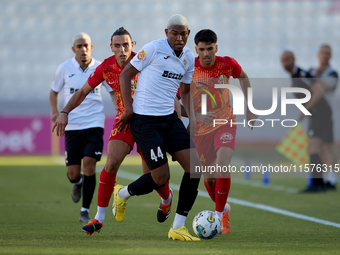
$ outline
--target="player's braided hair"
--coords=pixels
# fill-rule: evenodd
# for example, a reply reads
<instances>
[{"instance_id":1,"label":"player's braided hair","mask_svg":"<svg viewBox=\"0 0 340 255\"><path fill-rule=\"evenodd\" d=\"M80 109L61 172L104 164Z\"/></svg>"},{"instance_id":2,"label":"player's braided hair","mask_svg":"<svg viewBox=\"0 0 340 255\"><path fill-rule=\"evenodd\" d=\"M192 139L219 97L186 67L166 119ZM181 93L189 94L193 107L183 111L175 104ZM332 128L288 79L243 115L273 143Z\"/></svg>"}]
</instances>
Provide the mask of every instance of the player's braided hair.
<instances>
[{"instance_id":1,"label":"player's braided hair","mask_svg":"<svg viewBox=\"0 0 340 255\"><path fill-rule=\"evenodd\" d=\"M136 43L135 41L132 41L132 38L129 32L128 32L123 26L119 28L112 34L111 38L111 42L112 42L112 38L115 36L128 35L130 38L133 44L137 44Z\"/></svg>"},{"instance_id":2,"label":"player's braided hair","mask_svg":"<svg viewBox=\"0 0 340 255\"><path fill-rule=\"evenodd\" d=\"M199 42L210 43L216 43L217 41L217 36L215 32L209 29L204 29L197 32L197 34L195 36L194 41L197 46Z\"/></svg>"}]
</instances>

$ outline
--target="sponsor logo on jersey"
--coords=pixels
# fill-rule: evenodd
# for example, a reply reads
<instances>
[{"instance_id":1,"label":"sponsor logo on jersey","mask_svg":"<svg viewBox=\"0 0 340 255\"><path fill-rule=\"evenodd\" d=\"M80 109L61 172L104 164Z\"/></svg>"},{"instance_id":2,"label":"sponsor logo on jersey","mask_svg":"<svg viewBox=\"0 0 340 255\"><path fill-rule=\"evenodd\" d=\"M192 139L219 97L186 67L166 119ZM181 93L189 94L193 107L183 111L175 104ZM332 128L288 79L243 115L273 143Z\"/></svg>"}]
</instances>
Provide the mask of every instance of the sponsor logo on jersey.
<instances>
[{"instance_id":1,"label":"sponsor logo on jersey","mask_svg":"<svg viewBox=\"0 0 340 255\"><path fill-rule=\"evenodd\" d=\"M145 58L146 54L144 50L142 50L142 51L138 53L137 57L139 60L143 60Z\"/></svg>"},{"instance_id":2,"label":"sponsor logo on jersey","mask_svg":"<svg viewBox=\"0 0 340 255\"><path fill-rule=\"evenodd\" d=\"M72 74L68 76L70 78L74 76L76 74Z\"/></svg>"},{"instance_id":3,"label":"sponsor logo on jersey","mask_svg":"<svg viewBox=\"0 0 340 255\"><path fill-rule=\"evenodd\" d=\"M217 106L217 102L215 98L215 96L216 96L219 102L221 107L225 106L224 105L222 99L222 95L212 87L202 82L197 82L195 87L203 91L210 96L211 100L211 107L214 108ZM222 76L223 75L221 75L220 80Z\"/></svg>"},{"instance_id":4,"label":"sponsor logo on jersey","mask_svg":"<svg viewBox=\"0 0 340 255\"><path fill-rule=\"evenodd\" d=\"M228 81L227 77L223 74L219 77L219 83L222 84L227 84L228 82Z\"/></svg>"},{"instance_id":5,"label":"sponsor logo on jersey","mask_svg":"<svg viewBox=\"0 0 340 255\"><path fill-rule=\"evenodd\" d=\"M76 93L79 89L70 88L70 94L72 94ZM93 89L90 93L98 93L99 91L99 90L97 87Z\"/></svg>"},{"instance_id":6,"label":"sponsor logo on jersey","mask_svg":"<svg viewBox=\"0 0 340 255\"><path fill-rule=\"evenodd\" d=\"M184 77L183 76L180 72L180 74L173 73L169 71L164 71L162 75L164 77L174 79L180 80Z\"/></svg>"},{"instance_id":7,"label":"sponsor logo on jersey","mask_svg":"<svg viewBox=\"0 0 340 255\"><path fill-rule=\"evenodd\" d=\"M102 152L94 152L95 155L102 155Z\"/></svg>"},{"instance_id":8,"label":"sponsor logo on jersey","mask_svg":"<svg viewBox=\"0 0 340 255\"><path fill-rule=\"evenodd\" d=\"M227 133L223 133L220 138L221 141L222 139L222 143L229 143L232 139L233 141L233 136L229 133L225 132Z\"/></svg>"},{"instance_id":9,"label":"sponsor logo on jersey","mask_svg":"<svg viewBox=\"0 0 340 255\"><path fill-rule=\"evenodd\" d=\"M163 58L166 59L167 59L171 56L167 56L165 57Z\"/></svg>"},{"instance_id":10,"label":"sponsor logo on jersey","mask_svg":"<svg viewBox=\"0 0 340 255\"><path fill-rule=\"evenodd\" d=\"M99 89L97 87L93 89L90 93L98 93L99 91Z\"/></svg>"},{"instance_id":11,"label":"sponsor logo on jersey","mask_svg":"<svg viewBox=\"0 0 340 255\"><path fill-rule=\"evenodd\" d=\"M183 60L183 65L186 69L188 63L185 57Z\"/></svg>"}]
</instances>

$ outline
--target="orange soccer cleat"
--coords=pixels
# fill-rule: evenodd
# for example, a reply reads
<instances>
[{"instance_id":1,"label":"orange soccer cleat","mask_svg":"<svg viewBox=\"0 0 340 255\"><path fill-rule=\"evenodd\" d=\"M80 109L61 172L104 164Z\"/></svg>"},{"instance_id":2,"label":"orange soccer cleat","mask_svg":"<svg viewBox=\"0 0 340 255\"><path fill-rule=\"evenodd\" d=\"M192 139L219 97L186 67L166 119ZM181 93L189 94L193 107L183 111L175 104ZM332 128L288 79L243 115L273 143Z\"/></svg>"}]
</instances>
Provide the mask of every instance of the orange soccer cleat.
<instances>
[{"instance_id":1,"label":"orange soccer cleat","mask_svg":"<svg viewBox=\"0 0 340 255\"><path fill-rule=\"evenodd\" d=\"M228 207L228 211L227 213L223 213L222 223L221 234L225 234L230 233L230 229L231 227L229 217L230 210L230 206L228 203L226 204Z\"/></svg>"}]
</instances>

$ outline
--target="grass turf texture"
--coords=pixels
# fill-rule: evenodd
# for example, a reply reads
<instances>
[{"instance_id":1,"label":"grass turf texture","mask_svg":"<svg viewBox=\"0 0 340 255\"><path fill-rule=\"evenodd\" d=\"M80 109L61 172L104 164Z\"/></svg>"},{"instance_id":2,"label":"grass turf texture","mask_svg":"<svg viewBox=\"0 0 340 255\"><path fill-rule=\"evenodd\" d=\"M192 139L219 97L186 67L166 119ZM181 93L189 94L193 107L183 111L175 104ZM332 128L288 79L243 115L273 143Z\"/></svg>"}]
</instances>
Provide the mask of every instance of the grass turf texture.
<instances>
[{"instance_id":1,"label":"grass turf texture","mask_svg":"<svg viewBox=\"0 0 340 255\"><path fill-rule=\"evenodd\" d=\"M174 191L173 212L167 221L161 224L156 221L156 214L159 203L159 196L154 192L145 196L133 197L127 203L125 220L119 223L114 219L111 210L112 198L106 215L106 219L101 233L94 233L91 237L81 232L82 223L78 222L81 203L75 204L71 201L70 193L72 186L66 178L66 166L50 164L24 166L23 162L31 160L16 158L17 166L0 165L0 254L340 254L340 229L234 204L231 203L231 219L232 229L230 234L218 236L211 240L203 240L199 242L168 241L167 235L175 214L178 192ZM272 190L261 187L253 187L242 184L232 183L230 195L231 197L264 204L299 213L339 223L340 204L339 199L339 191L320 194L295 194ZM185 225L193 235L191 224L195 214L204 209L214 210L214 205L210 199L198 197ZM305 185L306 179L272 179L270 185L278 184L300 189ZM128 172L140 174L141 168L136 159L130 158L120 168ZM171 168L171 182L179 185L183 172L178 165L173 164ZM90 209L90 218L94 217L96 211L97 191ZM132 181L118 177L116 182L125 185ZM204 191L203 180L199 188ZM30 159L40 161L36 156ZM10 158L1 158L1 162ZM99 179L99 173L97 173L97 184Z\"/></svg>"}]
</instances>

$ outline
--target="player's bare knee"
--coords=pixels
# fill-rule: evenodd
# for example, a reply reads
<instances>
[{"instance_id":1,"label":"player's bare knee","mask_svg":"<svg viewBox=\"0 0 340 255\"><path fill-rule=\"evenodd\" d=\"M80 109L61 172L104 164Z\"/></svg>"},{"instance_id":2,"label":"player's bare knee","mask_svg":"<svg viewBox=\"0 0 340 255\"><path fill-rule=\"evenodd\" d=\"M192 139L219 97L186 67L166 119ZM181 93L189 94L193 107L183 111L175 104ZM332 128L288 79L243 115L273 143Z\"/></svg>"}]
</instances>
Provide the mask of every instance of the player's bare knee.
<instances>
[{"instance_id":1,"label":"player's bare knee","mask_svg":"<svg viewBox=\"0 0 340 255\"><path fill-rule=\"evenodd\" d=\"M168 173L161 175L152 175L152 177L156 185L161 188L162 187L166 185L170 178L170 174Z\"/></svg>"},{"instance_id":2,"label":"player's bare knee","mask_svg":"<svg viewBox=\"0 0 340 255\"><path fill-rule=\"evenodd\" d=\"M320 147L315 144L310 144L312 145L308 145L308 151L309 155L318 154L321 152Z\"/></svg>"},{"instance_id":3,"label":"player's bare knee","mask_svg":"<svg viewBox=\"0 0 340 255\"><path fill-rule=\"evenodd\" d=\"M87 164L89 165L84 165L83 168L84 175L89 176L93 176L91 175L95 174L96 169L96 165L94 164Z\"/></svg>"},{"instance_id":4,"label":"player's bare knee","mask_svg":"<svg viewBox=\"0 0 340 255\"><path fill-rule=\"evenodd\" d=\"M118 159L114 157L109 157L111 158L107 158L107 161L105 166L105 170L109 173L117 173L118 170L121 163Z\"/></svg>"},{"instance_id":5,"label":"player's bare knee","mask_svg":"<svg viewBox=\"0 0 340 255\"><path fill-rule=\"evenodd\" d=\"M207 184L207 186L211 187L215 185L216 183L216 178L206 178L204 179L206 184Z\"/></svg>"},{"instance_id":6,"label":"player's bare knee","mask_svg":"<svg viewBox=\"0 0 340 255\"><path fill-rule=\"evenodd\" d=\"M308 152L310 155L315 154L320 154L321 152L322 144L322 140L320 138L316 137L312 137L309 139L308 146Z\"/></svg>"},{"instance_id":7,"label":"player's bare knee","mask_svg":"<svg viewBox=\"0 0 340 255\"><path fill-rule=\"evenodd\" d=\"M95 174L96 168L96 164L97 160L95 158L89 157L84 157L83 160L83 169L84 175L89 176L91 176Z\"/></svg>"},{"instance_id":8,"label":"player's bare knee","mask_svg":"<svg viewBox=\"0 0 340 255\"><path fill-rule=\"evenodd\" d=\"M169 180L170 179L164 178L159 178L155 180L154 178L154 180L155 184L160 188L164 187Z\"/></svg>"},{"instance_id":9,"label":"player's bare knee","mask_svg":"<svg viewBox=\"0 0 340 255\"><path fill-rule=\"evenodd\" d=\"M71 183L72 182L76 181L78 180L80 176L80 172L70 171L68 171L67 176Z\"/></svg>"}]
</instances>

